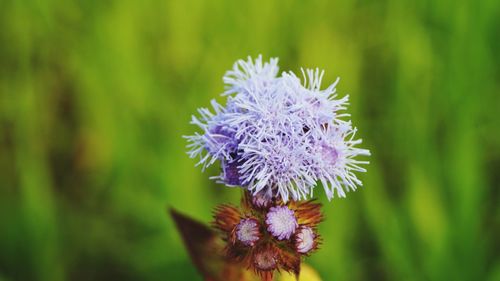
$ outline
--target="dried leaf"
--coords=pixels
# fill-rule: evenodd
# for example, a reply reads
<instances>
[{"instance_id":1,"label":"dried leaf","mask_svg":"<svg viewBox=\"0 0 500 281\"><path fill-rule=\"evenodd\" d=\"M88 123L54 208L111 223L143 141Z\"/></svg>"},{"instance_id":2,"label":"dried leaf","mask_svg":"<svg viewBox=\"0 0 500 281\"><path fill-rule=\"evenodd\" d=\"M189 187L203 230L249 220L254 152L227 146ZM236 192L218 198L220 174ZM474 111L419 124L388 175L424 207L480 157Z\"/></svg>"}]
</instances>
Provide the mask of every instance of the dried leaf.
<instances>
[{"instance_id":1,"label":"dried leaf","mask_svg":"<svg viewBox=\"0 0 500 281\"><path fill-rule=\"evenodd\" d=\"M174 221L186 247L193 263L198 270L207 281L225 281L229 280L242 281L258 281L260 278L248 270L242 265L226 259L223 254L223 246L222 241L213 230L204 224L194 220L170 208L170 214Z\"/></svg>"}]
</instances>

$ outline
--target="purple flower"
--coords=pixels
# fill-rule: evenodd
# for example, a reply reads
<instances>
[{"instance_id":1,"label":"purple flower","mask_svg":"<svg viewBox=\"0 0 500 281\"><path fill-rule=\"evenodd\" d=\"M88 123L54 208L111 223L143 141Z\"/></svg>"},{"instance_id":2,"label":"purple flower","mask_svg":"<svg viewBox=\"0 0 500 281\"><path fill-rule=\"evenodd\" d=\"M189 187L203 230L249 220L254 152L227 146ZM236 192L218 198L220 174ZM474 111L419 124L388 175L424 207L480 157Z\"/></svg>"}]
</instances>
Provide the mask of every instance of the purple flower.
<instances>
[{"instance_id":1,"label":"purple flower","mask_svg":"<svg viewBox=\"0 0 500 281\"><path fill-rule=\"evenodd\" d=\"M190 158L199 157L199 163L204 168L220 160L223 173L215 178L229 186L237 185L249 190L252 194L263 193L282 200L286 202L290 199L299 200L311 197L316 184L321 181L329 200L335 196L344 197L345 191L354 190L362 184L354 173L366 171L359 165L369 163L355 159L360 155L369 155L369 151L355 147L362 141L354 138L356 130L349 121L343 119L350 117L345 111L348 100L347 96L337 99L336 88L339 79L325 89L321 90L322 70L304 70L302 82L293 72L278 74L277 58L264 63L260 55L256 60L237 61L232 70L228 71L223 79L226 85L227 102L224 107L212 100L213 113L205 108L199 109L200 117L192 117L192 123L200 127L204 133L187 136Z\"/></svg>"},{"instance_id":2,"label":"purple flower","mask_svg":"<svg viewBox=\"0 0 500 281\"><path fill-rule=\"evenodd\" d=\"M254 219L250 218L246 219L242 219L236 227L236 233L237 239L245 245L248 246L252 246L260 239L260 235L258 221Z\"/></svg>"},{"instance_id":3,"label":"purple flower","mask_svg":"<svg viewBox=\"0 0 500 281\"><path fill-rule=\"evenodd\" d=\"M318 177L322 183L328 198L333 198L335 190L339 197L346 197L344 189L351 190L355 190L358 185L361 187L362 183L353 172L366 172L366 169L362 168L359 164L368 164L368 161L361 161L354 158L360 155L370 155L370 151L354 147L362 141L360 140L354 140L356 129L353 130L349 122L343 122L334 127L327 127L318 137L317 142L322 144L318 148L313 166Z\"/></svg>"},{"instance_id":4,"label":"purple flower","mask_svg":"<svg viewBox=\"0 0 500 281\"><path fill-rule=\"evenodd\" d=\"M286 206L279 206L275 207L271 207L269 211L266 216L266 222L268 226L268 231L275 237L280 240L289 239L294 233L298 226L297 220L295 216L293 211Z\"/></svg>"}]
</instances>

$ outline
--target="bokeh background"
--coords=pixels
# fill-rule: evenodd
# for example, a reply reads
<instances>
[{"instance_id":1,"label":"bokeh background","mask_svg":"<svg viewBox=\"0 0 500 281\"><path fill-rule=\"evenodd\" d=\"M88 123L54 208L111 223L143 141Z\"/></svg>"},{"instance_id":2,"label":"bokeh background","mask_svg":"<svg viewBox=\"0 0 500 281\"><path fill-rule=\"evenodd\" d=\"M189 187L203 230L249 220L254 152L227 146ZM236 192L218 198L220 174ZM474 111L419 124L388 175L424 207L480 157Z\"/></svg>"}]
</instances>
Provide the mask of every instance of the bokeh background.
<instances>
[{"instance_id":1,"label":"bokeh background","mask_svg":"<svg viewBox=\"0 0 500 281\"><path fill-rule=\"evenodd\" d=\"M0 5L0 281L25 280L200 280L165 209L170 206L206 223L211 219L211 209L220 202L238 202L241 192L212 183L207 177L218 173L217 166L203 173L185 153L185 140L180 137L197 129L187 123L197 107L206 106L223 91L222 75L238 59L250 56L279 57L282 70L299 71L301 66L325 68L324 86L341 76L338 92L351 95L350 113L366 148L372 151L368 173L361 175L366 187L328 203L319 191L327 218L320 231L324 237L323 249L307 260L327 280L500 280L500 114L500 3L496 0L402 1L398 0L274 1L263 0L247 1L130 1L41 1L1 0Z\"/></svg>"}]
</instances>

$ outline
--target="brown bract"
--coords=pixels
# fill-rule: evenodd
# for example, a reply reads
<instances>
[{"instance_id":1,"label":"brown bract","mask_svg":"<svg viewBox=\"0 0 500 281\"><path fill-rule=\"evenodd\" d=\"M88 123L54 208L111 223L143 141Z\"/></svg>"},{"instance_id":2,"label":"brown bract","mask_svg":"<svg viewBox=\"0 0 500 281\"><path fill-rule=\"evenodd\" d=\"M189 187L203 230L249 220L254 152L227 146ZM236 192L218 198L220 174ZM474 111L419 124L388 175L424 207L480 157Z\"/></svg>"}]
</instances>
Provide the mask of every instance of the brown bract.
<instances>
[{"instance_id":1,"label":"brown bract","mask_svg":"<svg viewBox=\"0 0 500 281\"><path fill-rule=\"evenodd\" d=\"M298 277L300 270L301 259L306 256L317 250L321 240L317 232L317 226L324 219L320 209L322 205L313 200L296 202L297 201L290 201L286 203L273 198L267 199L268 202L262 198L255 200L249 192L245 192L242 197L240 208L229 205L221 205L215 208L213 226L219 232L226 244L224 250L225 255L228 261L239 263L260 275L262 280L271 280L275 271L283 270L294 274ZM301 253L297 251L297 240L296 233L289 238L291 239L278 240L269 233L265 220L267 213L272 206L286 206L293 211L299 227L310 227L314 232L314 245L311 250L306 253ZM246 244L242 242L236 233L236 228L240 221L250 218L258 223L259 239L251 245Z\"/></svg>"}]
</instances>

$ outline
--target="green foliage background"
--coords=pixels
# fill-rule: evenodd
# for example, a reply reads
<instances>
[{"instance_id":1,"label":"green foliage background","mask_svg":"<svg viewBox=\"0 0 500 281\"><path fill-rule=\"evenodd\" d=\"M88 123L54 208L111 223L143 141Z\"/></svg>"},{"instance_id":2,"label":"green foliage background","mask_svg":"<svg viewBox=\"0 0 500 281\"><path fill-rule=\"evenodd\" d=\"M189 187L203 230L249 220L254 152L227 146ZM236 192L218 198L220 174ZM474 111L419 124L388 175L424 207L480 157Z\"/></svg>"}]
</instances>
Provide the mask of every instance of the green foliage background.
<instances>
[{"instance_id":1,"label":"green foliage background","mask_svg":"<svg viewBox=\"0 0 500 281\"><path fill-rule=\"evenodd\" d=\"M340 76L339 92L351 96L350 112L366 147L372 151L368 173L361 175L366 187L324 205L327 220L321 229L325 245L309 261L326 280L500 280L500 185L500 2L493 0L401 1L397 0L277 1L208 1L196 0L174 1L54 1L1 0L0 13L0 280L201 280L194 269L166 211L168 205L207 223L211 218L211 209L220 202L237 202L241 192L212 183L207 177L217 173L217 166L203 174L186 155L182 135L192 133L196 128L188 124L192 113L223 91L222 76L235 60L250 55L279 56L282 69L298 71L300 66L325 68L325 85Z\"/></svg>"}]
</instances>

